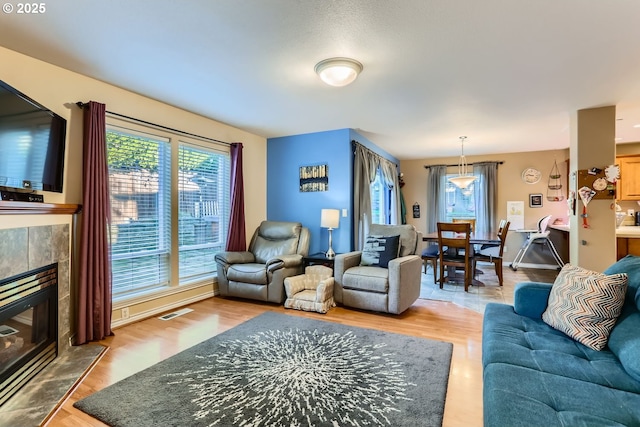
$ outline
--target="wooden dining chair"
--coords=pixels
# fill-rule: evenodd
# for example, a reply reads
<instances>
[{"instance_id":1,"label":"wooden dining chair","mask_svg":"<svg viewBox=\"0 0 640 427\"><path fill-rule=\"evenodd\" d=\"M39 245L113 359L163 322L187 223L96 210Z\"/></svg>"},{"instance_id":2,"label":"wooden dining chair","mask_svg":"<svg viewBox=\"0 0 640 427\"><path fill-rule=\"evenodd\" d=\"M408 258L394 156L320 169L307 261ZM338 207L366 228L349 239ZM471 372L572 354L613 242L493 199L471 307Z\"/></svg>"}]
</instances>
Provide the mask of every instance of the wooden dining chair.
<instances>
[{"instance_id":1,"label":"wooden dining chair","mask_svg":"<svg viewBox=\"0 0 640 427\"><path fill-rule=\"evenodd\" d=\"M434 283L437 283L437 264L439 257L439 250L440 246L436 244L431 243L421 252L421 257L423 261L424 273L425 275L427 272L427 267L429 264L432 266L434 279Z\"/></svg>"},{"instance_id":2,"label":"wooden dining chair","mask_svg":"<svg viewBox=\"0 0 640 427\"><path fill-rule=\"evenodd\" d=\"M471 224L467 222L463 223L442 223L438 222L437 227L439 248L447 247L447 250L441 250L439 253L439 266L440 277L439 279L441 289L445 280L454 279L450 275L455 276L457 268L464 270L464 289L466 293L473 279L473 274L472 270L473 266L472 260L473 256L472 249L470 244ZM445 268L449 274L445 276Z\"/></svg>"},{"instance_id":3,"label":"wooden dining chair","mask_svg":"<svg viewBox=\"0 0 640 427\"><path fill-rule=\"evenodd\" d=\"M500 244L498 246L492 245L483 246L480 250L475 252L472 262L473 262L473 267L474 275L476 271L477 273L476 266L477 261L489 262L494 264L496 274L498 278L500 286L503 286L503 255L506 238L510 225L509 221L504 219L499 222L498 236L500 240Z\"/></svg>"}]
</instances>

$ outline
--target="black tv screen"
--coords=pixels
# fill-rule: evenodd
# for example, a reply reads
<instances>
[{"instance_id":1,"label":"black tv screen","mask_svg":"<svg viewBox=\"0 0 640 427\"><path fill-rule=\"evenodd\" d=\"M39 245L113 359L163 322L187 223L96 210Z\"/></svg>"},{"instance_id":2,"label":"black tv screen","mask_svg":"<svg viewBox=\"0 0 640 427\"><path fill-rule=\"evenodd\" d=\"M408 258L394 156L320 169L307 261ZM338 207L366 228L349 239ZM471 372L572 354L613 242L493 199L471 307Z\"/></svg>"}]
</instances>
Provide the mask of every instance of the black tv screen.
<instances>
[{"instance_id":1,"label":"black tv screen","mask_svg":"<svg viewBox=\"0 0 640 427\"><path fill-rule=\"evenodd\" d=\"M64 157L66 128L66 120L0 80L0 186L15 189L40 190L62 193L63 189Z\"/></svg>"}]
</instances>

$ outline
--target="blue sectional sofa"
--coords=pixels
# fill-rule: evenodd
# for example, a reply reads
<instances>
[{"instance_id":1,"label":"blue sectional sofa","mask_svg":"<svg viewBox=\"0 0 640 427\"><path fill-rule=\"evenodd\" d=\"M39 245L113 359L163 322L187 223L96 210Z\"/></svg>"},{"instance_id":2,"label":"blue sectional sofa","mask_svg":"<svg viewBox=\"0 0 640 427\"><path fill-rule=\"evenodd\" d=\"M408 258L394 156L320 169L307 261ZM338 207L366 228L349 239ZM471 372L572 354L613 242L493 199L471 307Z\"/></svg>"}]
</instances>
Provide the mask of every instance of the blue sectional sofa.
<instances>
[{"instance_id":1,"label":"blue sectional sofa","mask_svg":"<svg viewBox=\"0 0 640 427\"><path fill-rule=\"evenodd\" d=\"M542 315L546 308L552 284L528 282L516 284L514 306L493 303L486 306L483 323L483 394L485 427L586 426L640 426L640 257L627 256L607 269L604 274L628 273L628 284L622 311L609 337L607 347L600 351L593 350L577 342L543 322Z\"/></svg>"}]
</instances>

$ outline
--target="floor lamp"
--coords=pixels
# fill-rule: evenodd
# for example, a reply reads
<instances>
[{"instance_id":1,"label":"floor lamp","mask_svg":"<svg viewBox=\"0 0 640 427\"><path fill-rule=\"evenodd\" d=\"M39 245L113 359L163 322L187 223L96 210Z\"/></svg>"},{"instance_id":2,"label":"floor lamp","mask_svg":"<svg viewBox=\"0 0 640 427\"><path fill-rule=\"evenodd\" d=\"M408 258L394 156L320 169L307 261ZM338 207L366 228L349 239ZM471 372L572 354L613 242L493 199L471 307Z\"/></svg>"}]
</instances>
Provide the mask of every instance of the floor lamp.
<instances>
[{"instance_id":1,"label":"floor lamp","mask_svg":"<svg viewBox=\"0 0 640 427\"><path fill-rule=\"evenodd\" d=\"M329 259L333 259L336 255L332 247L332 232L334 228L338 228L339 224L339 217L340 211L336 209L321 209L321 228L328 228L329 236L329 246L328 250L325 255Z\"/></svg>"}]
</instances>

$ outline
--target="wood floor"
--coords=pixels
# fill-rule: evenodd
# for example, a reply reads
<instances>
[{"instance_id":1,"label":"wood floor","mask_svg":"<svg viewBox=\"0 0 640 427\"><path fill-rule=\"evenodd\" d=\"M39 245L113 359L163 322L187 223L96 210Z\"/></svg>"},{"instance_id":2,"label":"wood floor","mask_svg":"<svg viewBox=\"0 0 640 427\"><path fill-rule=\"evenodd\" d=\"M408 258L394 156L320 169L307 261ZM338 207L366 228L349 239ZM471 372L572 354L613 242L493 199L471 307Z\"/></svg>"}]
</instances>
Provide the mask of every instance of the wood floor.
<instances>
[{"instance_id":1,"label":"wood floor","mask_svg":"<svg viewBox=\"0 0 640 427\"><path fill-rule=\"evenodd\" d=\"M338 323L451 342L454 346L443 425L448 427L459 426L470 427L482 425L481 314L450 302L419 300L408 310L400 316L380 314L338 307L333 309L326 315L289 310L277 305L216 297L189 306L194 311L168 321L152 318L114 330L115 335L101 342L110 347L107 352L46 425L71 427L100 426L104 424L74 408L73 403L103 388L150 366L206 339L229 329L266 311L272 311L330 321Z\"/></svg>"}]
</instances>

